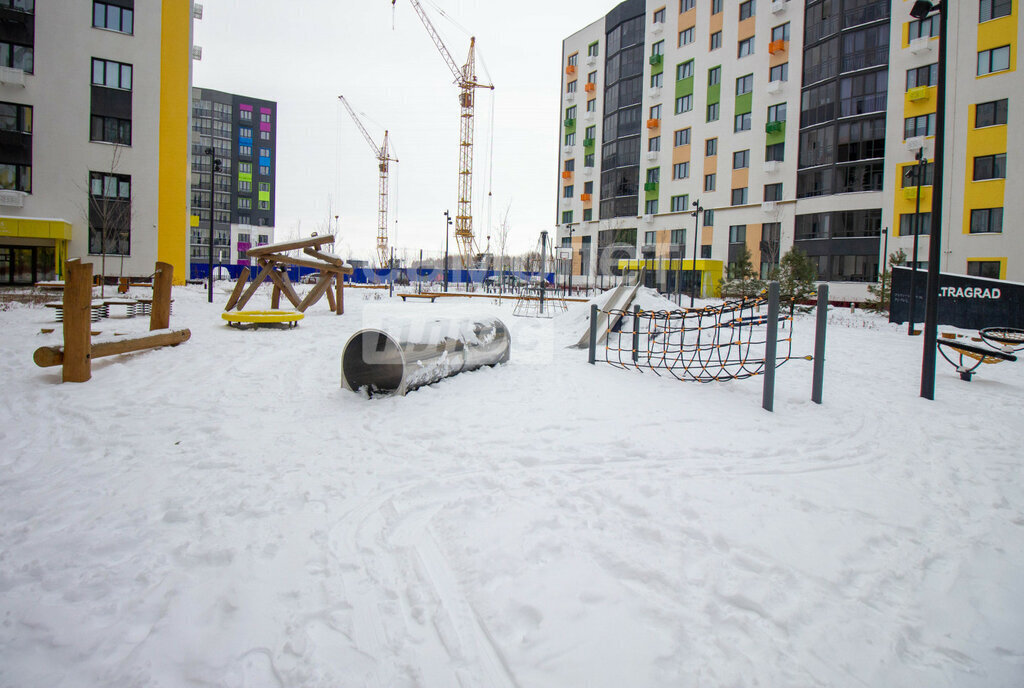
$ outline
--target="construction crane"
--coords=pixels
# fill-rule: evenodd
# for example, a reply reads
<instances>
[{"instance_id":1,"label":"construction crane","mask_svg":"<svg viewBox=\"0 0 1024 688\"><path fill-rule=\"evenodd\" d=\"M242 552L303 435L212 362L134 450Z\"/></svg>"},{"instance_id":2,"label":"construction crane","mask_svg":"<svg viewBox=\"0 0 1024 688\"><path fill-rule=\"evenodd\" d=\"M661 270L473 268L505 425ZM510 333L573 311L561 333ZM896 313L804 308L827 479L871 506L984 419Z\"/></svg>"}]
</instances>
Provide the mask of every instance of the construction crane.
<instances>
[{"instance_id":1,"label":"construction crane","mask_svg":"<svg viewBox=\"0 0 1024 688\"><path fill-rule=\"evenodd\" d=\"M384 134L383 143L378 147L365 128L356 113L343 96L338 96L377 158L379 165L379 199L378 220L377 251L378 263L381 268L389 266L387 217L388 207L388 162L398 162L397 158L390 157L388 149L388 130Z\"/></svg>"},{"instance_id":2,"label":"construction crane","mask_svg":"<svg viewBox=\"0 0 1024 688\"><path fill-rule=\"evenodd\" d=\"M480 88L494 89L494 85L477 82L475 63L475 37L471 37L469 51L466 63L460 69L420 4L417 0L409 0L453 75L455 84L459 87L460 117L460 137L458 203L455 221L455 236L464 269L468 269L475 253L472 210L472 183L475 89ZM392 0L393 8L397 0Z\"/></svg>"}]
</instances>

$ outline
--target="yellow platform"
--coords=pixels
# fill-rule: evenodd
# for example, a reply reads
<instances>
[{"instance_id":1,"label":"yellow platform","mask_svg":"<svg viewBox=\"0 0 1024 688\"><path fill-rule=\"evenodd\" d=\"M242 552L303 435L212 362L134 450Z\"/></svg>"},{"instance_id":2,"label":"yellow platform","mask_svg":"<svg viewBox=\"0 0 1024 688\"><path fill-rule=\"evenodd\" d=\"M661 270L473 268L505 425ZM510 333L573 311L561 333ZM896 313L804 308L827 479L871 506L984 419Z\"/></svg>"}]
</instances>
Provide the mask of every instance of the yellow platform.
<instances>
[{"instance_id":1,"label":"yellow platform","mask_svg":"<svg viewBox=\"0 0 1024 688\"><path fill-rule=\"evenodd\" d=\"M304 314L298 311L286 310L250 310L244 311L223 312L220 316L231 325L239 326L243 324L254 326L264 324L284 323L292 327L296 326L298 321L304 318Z\"/></svg>"}]
</instances>

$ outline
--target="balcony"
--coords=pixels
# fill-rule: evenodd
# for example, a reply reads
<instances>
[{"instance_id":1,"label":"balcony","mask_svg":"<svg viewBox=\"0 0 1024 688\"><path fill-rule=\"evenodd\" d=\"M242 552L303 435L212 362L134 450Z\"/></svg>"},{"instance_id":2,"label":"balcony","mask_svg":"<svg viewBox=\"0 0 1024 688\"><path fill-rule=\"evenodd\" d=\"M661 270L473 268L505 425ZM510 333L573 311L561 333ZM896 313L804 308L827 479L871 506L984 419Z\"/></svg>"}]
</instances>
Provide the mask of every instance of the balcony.
<instances>
[{"instance_id":1,"label":"balcony","mask_svg":"<svg viewBox=\"0 0 1024 688\"><path fill-rule=\"evenodd\" d=\"M0 84L14 86L25 86L25 72L21 69L9 67L0 67Z\"/></svg>"},{"instance_id":2,"label":"balcony","mask_svg":"<svg viewBox=\"0 0 1024 688\"><path fill-rule=\"evenodd\" d=\"M645 182L644 187L644 191L658 191L658 182Z\"/></svg>"},{"instance_id":3,"label":"balcony","mask_svg":"<svg viewBox=\"0 0 1024 688\"><path fill-rule=\"evenodd\" d=\"M580 200L584 202L590 202L592 199L592 194L588 193L582 193L580 196Z\"/></svg>"},{"instance_id":4,"label":"balcony","mask_svg":"<svg viewBox=\"0 0 1024 688\"><path fill-rule=\"evenodd\" d=\"M564 120L564 125L566 128L570 128L575 126L576 124L576 119L574 118L568 118Z\"/></svg>"},{"instance_id":5,"label":"balcony","mask_svg":"<svg viewBox=\"0 0 1024 688\"><path fill-rule=\"evenodd\" d=\"M768 49L770 54L775 54L786 51L788 46L788 41L782 39L770 41Z\"/></svg>"},{"instance_id":6,"label":"balcony","mask_svg":"<svg viewBox=\"0 0 1024 688\"><path fill-rule=\"evenodd\" d=\"M910 40L909 47L911 52L916 55L922 55L932 50L932 46L930 37L923 36Z\"/></svg>"},{"instance_id":7,"label":"balcony","mask_svg":"<svg viewBox=\"0 0 1024 688\"><path fill-rule=\"evenodd\" d=\"M663 55L659 54L649 56L649 61L650 65L655 65L662 64L664 59Z\"/></svg>"},{"instance_id":8,"label":"balcony","mask_svg":"<svg viewBox=\"0 0 1024 688\"><path fill-rule=\"evenodd\" d=\"M776 134L785 131L785 121L768 121L765 126L765 130L767 134Z\"/></svg>"},{"instance_id":9,"label":"balcony","mask_svg":"<svg viewBox=\"0 0 1024 688\"><path fill-rule=\"evenodd\" d=\"M564 179L572 179L573 175L573 171L567 170L563 171L562 170L561 177Z\"/></svg>"},{"instance_id":10,"label":"balcony","mask_svg":"<svg viewBox=\"0 0 1024 688\"><path fill-rule=\"evenodd\" d=\"M566 66L565 71L566 75L572 75L577 73L577 69L576 65L571 64Z\"/></svg>"},{"instance_id":11,"label":"balcony","mask_svg":"<svg viewBox=\"0 0 1024 688\"><path fill-rule=\"evenodd\" d=\"M585 148L590 148L594 146L595 144L595 139L593 138L586 138L583 140L583 144Z\"/></svg>"},{"instance_id":12,"label":"balcony","mask_svg":"<svg viewBox=\"0 0 1024 688\"><path fill-rule=\"evenodd\" d=\"M649 129L655 129L660 127L660 119L654 118L647 120L646 127Z\"/></svg>"},{"instance_id":13,"label":"balcony","mask_svg":"<svg viewBox=\"0 0 1024 688\"><path fill-rule=\"evenodd\" d=\"M923 101L929 98L928 86L919 86L911 88L907 92L907 96L910 101Z\"/></svg>"},{"instance_id":14,"label":"balcony","mask_svg":"<svg viewBox=\"0 0 1024 688\"><path fill-rule=\"evenodd\" d=\"M596 91L596 83L590 82L589 82L585 84L584 88L585 92L590 93L592 93Z\"/></svg>"}]
</instances>

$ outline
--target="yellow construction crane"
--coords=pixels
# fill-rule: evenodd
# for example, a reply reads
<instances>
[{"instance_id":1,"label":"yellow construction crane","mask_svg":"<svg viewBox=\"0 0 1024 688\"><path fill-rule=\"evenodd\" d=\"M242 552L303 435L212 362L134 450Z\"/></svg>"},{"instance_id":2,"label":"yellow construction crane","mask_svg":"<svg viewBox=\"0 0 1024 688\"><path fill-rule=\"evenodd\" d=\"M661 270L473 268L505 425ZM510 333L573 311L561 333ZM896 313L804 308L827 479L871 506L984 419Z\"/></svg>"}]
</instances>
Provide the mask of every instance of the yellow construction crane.
<instances>
[{"instance_id":1,"label":"yellow construction crane","mask_svg":"<svg viewBox=\"0 0 1024 688\"><path fill-rule=\"evenodd\" d=\"M390 157L388 149L388 131L385 132L382 145L378 147L356 114L343 95L338 97L351 116L357 127L373 151L379 163L379 199L377 249L378 263L381 268L389 266L387 218L388 206L388 162L398 162L397 158Z\"/></svg>"},{"instance_id":2,"label":"yellow construction crane","mask_svg":"<svg viewBox=\"0 0 1024 688\"><path fill-rule=\"evenodd\" d=\"M474 90L478 88L495 89L492 84L481 83L477 81L475 63L475 37L471 37L469 51L466 63L460 69L420 4L417 0L409 0L453 75L455 84L460 88L459 99L461 110L458 203L455 225L456 243L459 249L463 268L468 269L475 253L474 242L472 208L472 183L474 118ZM392 0L393 8L397 0Z\"/></svg>"}]
</instances>

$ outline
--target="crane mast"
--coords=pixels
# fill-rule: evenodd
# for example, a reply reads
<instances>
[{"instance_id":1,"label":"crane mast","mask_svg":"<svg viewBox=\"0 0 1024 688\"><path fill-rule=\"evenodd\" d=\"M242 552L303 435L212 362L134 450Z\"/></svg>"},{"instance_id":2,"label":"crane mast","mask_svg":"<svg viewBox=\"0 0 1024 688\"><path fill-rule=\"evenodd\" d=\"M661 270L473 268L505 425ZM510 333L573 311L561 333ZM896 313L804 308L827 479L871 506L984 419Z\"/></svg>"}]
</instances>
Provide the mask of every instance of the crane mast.
<instances>
[{"instance_id":1,"label":"crane mast","mask_svg":"<svg viewBox=\"0 0 1024 688\"><path fill-rule=\"evenodd\" d=\"M459 179L458 188L458 202L455 224L456 243L459 250L463 268L468 269L475 253L472 208L472 184L475 88L493 89L494 85L477 82L475 60L475 37L471 37L467 62L460 68L455 61L418 0L409 0L452 74L459 89L460 115ZM397 0L392 0L393 7Z\"/></svg>"},{"instance_id":2,"label":"crane mast","mask_svg":"<svg viewBox=\"0 0 1024 688\"><path fill-rule=\"evenodd\" d=\"M373 151L378 161L379 173L379 192L377 249L378 265L383 268L389 264L387 222L388 200L388 162L398 162L398 159L390 157L388 149L388 133L386 129L381 147L377 146L357 115L344 97L339 95L340 100L352 118L361 133Z\"/></svg>"}]
</instances>

